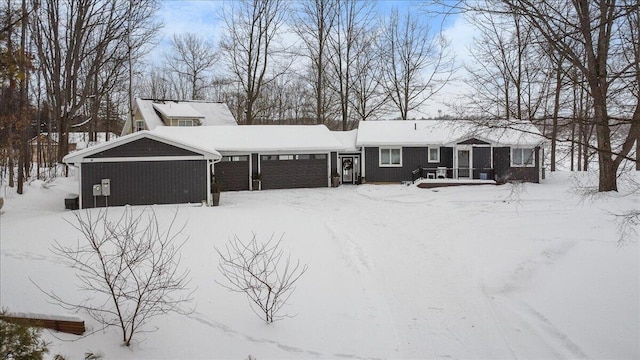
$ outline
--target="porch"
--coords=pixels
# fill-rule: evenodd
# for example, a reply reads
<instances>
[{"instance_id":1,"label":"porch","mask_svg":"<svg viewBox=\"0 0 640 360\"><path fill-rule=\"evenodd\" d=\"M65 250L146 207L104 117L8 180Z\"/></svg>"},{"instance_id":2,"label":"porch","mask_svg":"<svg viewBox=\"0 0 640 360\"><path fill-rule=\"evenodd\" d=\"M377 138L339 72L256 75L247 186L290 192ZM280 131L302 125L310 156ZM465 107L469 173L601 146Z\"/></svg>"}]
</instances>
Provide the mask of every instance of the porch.
<instances>
[{"instance_id":1,"label":"porch","mask_svg":"<svg viewBox=\"0 0 640 360\"><path fill-rule=\"evenodd\" d=\"M422 167L412 171L412 183L418 183L417 187L424 188L431 188L452 186L473 185L495 185L494 176L495 172L493 168L449 168L445 167L427 168Z\"/></svg>"}]
</instances>

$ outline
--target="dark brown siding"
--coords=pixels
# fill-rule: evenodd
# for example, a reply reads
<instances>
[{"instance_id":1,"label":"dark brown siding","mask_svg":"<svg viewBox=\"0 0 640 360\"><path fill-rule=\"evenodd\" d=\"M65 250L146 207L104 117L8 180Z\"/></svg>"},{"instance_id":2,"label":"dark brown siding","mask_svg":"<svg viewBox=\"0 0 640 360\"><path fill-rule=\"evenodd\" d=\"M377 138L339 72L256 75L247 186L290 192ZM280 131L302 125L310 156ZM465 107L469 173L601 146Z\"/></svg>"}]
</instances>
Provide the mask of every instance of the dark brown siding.
<instances>
[{"instance_id":1,"label":"dark brown siding","mask_svg":"<svg viewBox=\"0 0 640 360\"><path fill-rule=\"evenodd\" d=\"M234 191L249 190L249 160L245 161L228 161L216 163L214 166L215 176L216 180L221 186L222 191Z\"/></svg>"},{"instance_id":2,"label":"dark brown siding","mask_svg":"<svg viewBox=\"0 0 640 360\"><path fill-rule=\"evenodd\" d=\"M327 163L328 159L311 159L309 160L265 160L261 161L262 184L262 189L310 188L317 187L328 187L329 175L327 171Z\"/></svg>"},{"instance_id":3,"label":"dark brown siding","mask_svg":"<svg viewBox=\"0 0 640 360\"><path fill-rule=\"evenodd\" d=\"M450 168L453 167L453 152L451 147L440 147L440 163L428 163L428 147L403 147L402 152L402 167L379 167L379 147L366 147L365 152L366 182L391 182L412 181L412 171L422 167L429 168L446 167Z\"/></svg>"},{"instance_id":4,"label":"dark brown siding","mask_svg":"<svg viewBox=\"0 0 640 360\"><path fill-rule=\"evenodd\" d=\"M119 146L103 151L87 157L90 158L106 158L129 157L147 157L170 156L185 156L202 155L197 153L171 145L147 138L142 138Z\"/></svg>"},{"instance_id":5,"label":"dark brown siding","mask_svg":"<svg viewBox=\"0 0 640 360\"><path fill-rule=\"evenodd\" d=\"M532 182L539 182L539 165L540 147L535 148L535 167L511 167L510 165L511 147L498 147L494 149L494 166L497 181L501 182L513 180Z\"/></svg>"},{"instance_id":6,"label":"dark brown siding","mask_svg":"<svg viewBox=\"0 0 640 360\"><path fill-rule=\"evenodd\" d=\"M92 194L92 185L101 183L101 179L111 179L111 194L108 198L108 206L162 204L185 203L200 203L207 198L207 160L184 160L182 161L163 161L96 163L84 163L81 168L82 186L82 208L94 207L94 198ZM102 207L106 205L105 196L97 196L95 206Z\"/></svg>"}]
</instances>

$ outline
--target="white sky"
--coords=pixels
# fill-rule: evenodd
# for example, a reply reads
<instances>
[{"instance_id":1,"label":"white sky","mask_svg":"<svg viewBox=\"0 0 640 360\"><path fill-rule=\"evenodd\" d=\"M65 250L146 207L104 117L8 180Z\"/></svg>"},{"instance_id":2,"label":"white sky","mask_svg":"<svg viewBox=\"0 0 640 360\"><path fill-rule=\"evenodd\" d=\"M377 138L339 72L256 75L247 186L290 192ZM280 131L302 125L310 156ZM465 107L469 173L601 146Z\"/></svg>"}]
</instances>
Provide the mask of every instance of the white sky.
<instances>
[{"instance_id":1,"label":"white sky","mask_svg":"<svg viewBox=\"0 0 640 360\"><path fill-rule=\"evenodd\" d=\"M152 50L148 56L149 61L153 63L161 62L165 51L170 47L170 40L173 35L191 32L203 37L213 44L219 41L220 30L219 26L220 20L220 10L225 2L220 0L210 1L179 1L172 0L159 2L161 6L158 14L164 25L161 31L162 38L157 46ZM469 57L468 49L472 44L474 29L462 16L453 16L446 22L444 31L456 54L456 59L460 67ZM459 80L447 85L442 91L427 102L422 108L420 113L409 114L415 118L437 116L439 110L446 114L448 109L443 103L463 94L465 87ZM414 8L422 6L421 2L399 0L395 1L378 1L378 12L383 13L395 6L400 8L410 6ZM456 77L461 77L462 69Z\"/></svg>"}]
</instances>

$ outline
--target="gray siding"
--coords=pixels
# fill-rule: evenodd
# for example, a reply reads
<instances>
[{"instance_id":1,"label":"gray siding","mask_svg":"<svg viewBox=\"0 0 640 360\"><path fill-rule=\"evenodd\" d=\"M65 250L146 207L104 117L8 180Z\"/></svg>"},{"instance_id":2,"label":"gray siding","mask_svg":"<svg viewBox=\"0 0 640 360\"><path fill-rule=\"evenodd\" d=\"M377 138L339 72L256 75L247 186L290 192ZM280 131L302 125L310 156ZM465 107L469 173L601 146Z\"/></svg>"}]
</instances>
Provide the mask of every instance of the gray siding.
<instances>
[{"instance_id":1,"label":"gray siding","mask_svg":"<svg viewBox=\"0 0 640 360\"><path fill-rule=\"evenodd\" d=\"M500 182L514 180L532 182L539 182L539 167L540 147L535 148L535 167L511 167L510 165L511 147L496 147L494 150L494 164L496 180Z\"/></svg>"},{"instance_id":2,"label":"gray siding","mask_svg":"<svg viewBox=\"0 0 640 360\"><path fill-rule=\"evenodd\" d=\"M168 144L147 138L142 138L137 140L88 156L88 158L95 158L140 157L176 156L187 156L202 155L197 153Z\"/></svg>"},{"instance_id":3,"label":"gray siding","mask_svg":"<svg viewBox=\"0 0 640 360\"><path fill-rule=\"evenodd\" d=\"M428 163L428 147L402 147L402 167L379 167L379 147L366 147L365 152L366 182L391 182L412 181L412 171L421 167L430 168L444 167L453 168L453 149L449 147L440 147L440 163Z\"/></svg>"},{"instance_id":4,"label":"gray siding","mask_svg":"<svg viewBox=\"0 0 640 360\"><path fill-rule=\"evenodd\" d=\"M335 173L333 172L338 172L337 168L338 158L338 153L336 152L331 152L331 163L330 167L331 171L330 175L332 175Z\"/></svg>"},{"instance_id":5,"label":"gray siding","mask_svg":"<svg viewBox=\"0 0 640 360\"><path fill-rule=\"evenodd\" d=\"M245 161L229 161L219 162L214 165L215 180L221 185L221 191L236 191L249 190L249 160Z\"/></svg>"},{"instance_id":6,"label":"gray siding","mask_svg":"<svg viewBox=\"0 0 640 360\"><path fill-rule=\"evenodd\" d=\"M267 160L261 161L262 189L310 188L317 187L328 187L329 175L327 171L327 159L321 160L311 159L309 160Z\"/></svg>"},{"instance_id":7,"label":"gray siding","mask_svg":"<svg viewBox=\"0 0 640 360\"><path fill-rule=\"evenodd\" d=\"M199 203L207 199L207 160L187 160L185 161L158 161L134 162L83 163L81 168L82 186L82 208L89 208L94 207L94 198L92 194L92 185L101 183L101 179L111 179L111 194L108 198L108 206L165 204L182 203ZM96 199L96 207L106 206L105 197L99 195Z\"/></svg>"}]
</instances>

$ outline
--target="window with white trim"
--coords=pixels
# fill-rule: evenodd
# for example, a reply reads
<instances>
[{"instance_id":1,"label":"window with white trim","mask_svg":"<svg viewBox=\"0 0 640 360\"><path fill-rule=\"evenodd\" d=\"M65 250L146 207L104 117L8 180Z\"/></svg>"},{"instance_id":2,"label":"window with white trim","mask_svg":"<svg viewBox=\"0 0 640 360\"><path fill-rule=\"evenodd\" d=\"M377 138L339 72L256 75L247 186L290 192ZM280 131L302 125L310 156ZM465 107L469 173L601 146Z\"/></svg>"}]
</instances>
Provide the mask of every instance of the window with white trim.
<instances>
[{"instance_id":1,"label":"window with white trim","mask_svg":"<svg viewBox=\"0 0 640 360\"><path fill-rule=\"evenodd\" d=\"M402 148L379 148L379 167L402 167Z\"/></svg>"},{"instance_id":2,"label":"window with white trim","mask_svg":"<svg viewBox=\"0 0 640 360\"><path fill-rule=\"evenodd\" d=\"M431 163L439 163L440 161L440 148L438 147L428 147L428 162Z\"/></svg>"},{"instance_id":3,"label":"window with white trim","mask_svg":"<svg viewBox=\"0 0 640 360\"><path fill-rule=\"evenodd\" d=\"M134 131L141 131L145 129L145 127L144 120L135 120L134 127Z\"/></svg>"},{"instance_id":4,"label":"window with white trim","mask_svg":"<svg viewBox=\"0 0 640 360\"><path fill-rule=\"evenodd\" d=\"M185 127L190 126L194 126L194 121L191 119L181 119L179 120L178 121L178 125L176 126Z\"/></svg>"},{"instance_id":5,"label":"window with white trim","mask_svg":"<svg viewBox=\"0 0 640 360\"><path fill-rule=\"evenodd\" d=\"M534 148L511 148L511 167L531 167L535 166L534 159Z\"/></svg>"}]
</instances>

